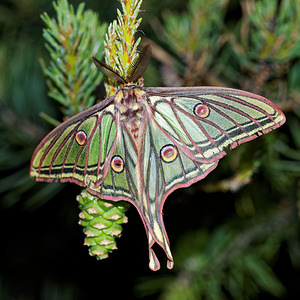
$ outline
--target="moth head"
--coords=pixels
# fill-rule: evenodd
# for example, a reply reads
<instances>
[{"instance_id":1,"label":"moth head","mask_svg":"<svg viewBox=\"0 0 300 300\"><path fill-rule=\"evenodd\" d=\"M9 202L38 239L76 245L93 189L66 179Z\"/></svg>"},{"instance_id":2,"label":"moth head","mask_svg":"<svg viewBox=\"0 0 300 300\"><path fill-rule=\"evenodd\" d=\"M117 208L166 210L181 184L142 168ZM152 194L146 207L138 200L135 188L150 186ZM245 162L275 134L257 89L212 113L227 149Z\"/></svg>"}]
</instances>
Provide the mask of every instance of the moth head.
<instances>
[{"instance_id":1,"label":"moth head","mask_svg":"<svg viewBox=\"0 0 300 300\"><path fill-rule=\"evenodd\" d=\"M127 75L126 78L123 77L115 71L109 66L103 62L94 57L93 56L93 60L97 68L108 78L114 79L115 80L123 84L133 83L134 82L138 80L140 76L144 73L151 58L152 53L150 44L149 43L143 47L139 54L130 64L127 71Z\"/></svg>"}]
</instances>

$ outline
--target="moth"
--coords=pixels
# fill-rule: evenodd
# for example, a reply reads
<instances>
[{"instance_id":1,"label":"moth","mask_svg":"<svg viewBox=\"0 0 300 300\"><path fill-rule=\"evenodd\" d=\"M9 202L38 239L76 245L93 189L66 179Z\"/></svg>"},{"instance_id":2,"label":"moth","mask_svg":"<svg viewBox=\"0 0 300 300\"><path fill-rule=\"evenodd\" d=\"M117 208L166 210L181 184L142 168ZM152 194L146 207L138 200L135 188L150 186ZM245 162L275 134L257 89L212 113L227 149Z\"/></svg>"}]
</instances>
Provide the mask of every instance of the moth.
<instances>
[{"instance_id":1,"label":"moth","mask_svg":"<svg viewBox=\"0 0 300 300\"><path fill-rule=\"evenodd\" d=\"M218 87L144 87L141 82L135 84L145 70L151 56L151 45L146 45L135 61L129 66L126 78L124 78L107 65L95 58L93 60L97 67L104 75L120 82L121 86L114 95L69 119L49 133L36 148L31 159L30 176L39 181L53 182L51 181L71 182L87 188L89 192L103 199L114 201L125 200L134 205L138 211L145 227L149 245L149 267L153 270L159 270L160 264L152 248L155 242L165 250L167 258L167 267L171 269L174 263L162 216L164 202L170 193L179 188L187 187L205 177L216 168L219 161L226 153L227 149L236 147L240 144L254 139L259 136L279 127L285 122L285 116L272 102L261 96L241 90Z\"/></svg>"}]
</instances>

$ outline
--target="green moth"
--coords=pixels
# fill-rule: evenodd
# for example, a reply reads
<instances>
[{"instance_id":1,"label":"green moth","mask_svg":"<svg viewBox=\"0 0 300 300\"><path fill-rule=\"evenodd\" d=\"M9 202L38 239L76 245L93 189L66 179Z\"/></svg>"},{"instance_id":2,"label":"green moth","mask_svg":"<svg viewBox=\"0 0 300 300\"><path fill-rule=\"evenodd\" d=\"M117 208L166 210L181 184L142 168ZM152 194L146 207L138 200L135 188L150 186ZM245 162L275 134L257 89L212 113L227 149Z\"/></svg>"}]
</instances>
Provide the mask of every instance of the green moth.
<instances>
[{"instance_id":1,"label":"green moth","mask_svg":"<svg viewBox=\"0 0 300 300\"><path fill-rule=\"evenodd\" d=\"M103 199L115 201L124 200L134 204L142 219L147 233L149 245L150 269L157 270L161 267L152 247L156 242L164 249L168 259L167 267L172 268L174 263L162 217L163 206L166 199L175 189L186 187L202 179L215 169L220 159L226 154L225 149L233 148L281 126L285 121L285 116L273 103L263 97L244 91L218 87L180 87L176 88L154 87L144 87L141 82L135 84L143 73L151 57L151 47L147 45L140 54L138 59L131 64L125 79L108 66L93 57L97 68L105 75L123 83L114 95L71 118L56 128L43 139L36 149L32 157L30 175L38 181L53 182L51 181L72 182L87 188L89 192Z\"/></svg>"}]
</instances>

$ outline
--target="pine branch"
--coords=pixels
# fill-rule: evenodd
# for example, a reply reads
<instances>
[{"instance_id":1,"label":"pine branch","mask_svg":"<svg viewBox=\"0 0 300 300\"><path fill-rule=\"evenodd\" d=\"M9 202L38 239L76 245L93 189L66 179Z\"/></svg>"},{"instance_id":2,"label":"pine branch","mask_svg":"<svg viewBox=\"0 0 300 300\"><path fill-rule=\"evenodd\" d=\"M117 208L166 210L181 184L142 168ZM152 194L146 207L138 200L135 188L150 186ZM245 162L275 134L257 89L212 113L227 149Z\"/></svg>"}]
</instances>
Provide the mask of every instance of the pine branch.
<instances>
[{"instance_id":1,"label":"pine branch","mask_svg":"<svg viewBox=\"0 0 300 300\"><path fill-rule=\"evenodd\" d=\"M105 62L120 74L124 78L126 78L128 68L131 62L136 59L137 54L137 48L141 40L139 37L135 42L135 35L142 19L137 17L143 0L120 0L122 7L122 12L117 8L117 20L115 20L109 25L107 33L105 37ZM115 93L119 83L111 79L108 79L105 86L108 97Z\"/></svg>"},{"instance_id":2,"label":"pine branch","mask_svg":"<svg viewBox=\"0 0 300 300\"><path fill-rule=\"evenodd\" d=\"M90 10L84 11L84 3L80 3L75 13L73 6L68 4L68 0L59 0L53 3L57 18L51 18L46 12L41 16L47 27L43 31L43 36L46 41L45 46L50 54L51 60L48 66L42 60L42 66L44 73L48 79L47 82L49 89L49 96L58 102L62 105L62 111L65 116L69 117L93 105L96 99L92 94L95 87L101 81L103 77L93 65L91 57L95 55L101 56L103 46L102 42L107 24L101 24L98 20L98 15Z\"/></svg>"},{"instance_id":3,"label":"pine branch","mask_svg":"<svg viewBox=\"0 0 300 300\"><path fill-rule=\"evenodd\" d=\"M188 85L198 85L200 79L207 79L206 75L213 66L217 57L219 51L225 40L222 30L224 26L225 11L229 0L215 0L211 1L199 0L190 0L187 7L187 11L179 14L170 13L164 14L164 23L161 36L163 41L168 43L168 45L177 56L181 58L181 63L185 64L185 74L183 74L183 84ZM212 74L209 74L210 80L213 78Z\"/></svg>"}]
</instances>

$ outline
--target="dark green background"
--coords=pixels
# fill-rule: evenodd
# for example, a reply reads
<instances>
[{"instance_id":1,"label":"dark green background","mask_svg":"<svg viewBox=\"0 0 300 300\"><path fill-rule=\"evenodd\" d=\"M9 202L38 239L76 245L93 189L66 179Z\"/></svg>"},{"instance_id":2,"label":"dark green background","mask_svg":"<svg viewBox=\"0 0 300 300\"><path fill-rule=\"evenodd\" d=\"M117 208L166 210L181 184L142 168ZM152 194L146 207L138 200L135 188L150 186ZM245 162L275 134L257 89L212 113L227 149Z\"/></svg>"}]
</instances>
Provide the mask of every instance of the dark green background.
<instances>
[{"instance_id":1,"label":"dark green background","mask_svg":"<svg viewBox=\"0 0 300 300\"><path fill-rule=\"evenodd\" d=\"M107 260L98 261L88 255L88 249L83 245L84 235L78 221L79 210L75 199L81 188L71 184L66 185L35 183L29 177L29 163L34 147L52 127L39 117L40 110L60 120L59 105L47 97L47 89L38 58L49 59L42 36L43 23L40 16L46 10L51 17L54 13L51 1L39 0L8 0L0 2L0 196L0 230L1 234L0 267L0 299L116 299L120 298L139 299L145 293L152 294L142 299L157 299L164 287L175 279L182 283L177 276L188 276L180 262L177 266L176 254L181 255L193 241L193 233L198 239L200 230L209 235L222 226L227 226L235 232L242 232L248 228L254 228L263 217L291 206L292 214L282 215L295 223L287 225L285 234L280 235L278 248L269 265L286 289L282 299L299 299L300 272L299 239L295 238L299 232L296 204L299 195L300 151L295 141L299 135L299 108L296 104L291 108L284 106L289 125L281 128L269 137L258 139L240 150L236 150L220 161L219 167L204 180L213 185L237 171L235 156L246 160L263 159L262 167L254 172L252 182L236 192L221 192L205 193L200 183L187 189L175 191L168 199L164 208L164 220L175 257L175 269L171 271L166 269L165 255L159 247L155 249L161 261L162 269L156 273L148 270L148 253L146 235L138 213L132 207L128 212L129 223L125 225L122 237L117 241L118 249ZM146 37L152 39L179 61L179 70L184 69L184 62L180 61L179 54L160 39L160 33L155 31L154 22L162 22L166 12L180 13L186 10L185 0L145 1L142 6L143 11L140 15L143 19L141 30ZM275 178L282 175L267 166L279 163L282 153L273 154L272 145L277 138L294 150L294 159L285 159L284 163L292 165L284 174L290 183L287 190L277 191ZM86 7L98 12L102 21L111 22L116 16L117 1L91 1L86 1ZM163 85L159 72L162 63L154 59L145 76L146 85ZM240 1L231 1L224 20L229 28L241 18ZM250 216L237 216L237 204L244 197L254 199L255 213ZM262 244L273 230L262 225L257 238L249 247L255 252L258 244ZM257 291L256 295L236 299L277 299L265 291ZM239 78L233 78L228 75L220 78L230 87L240 88ZM298 57L290 62L288 67L299 66ZM237 69L238 61L228 59L224 62L232 62L232 67ZM294 67L296 83L300 72ZM49 186L41 192L40 185ZM275 230L280 230L275 222L273 226ZM79 1L69 1L76 6ZM291 247L294 251L291 259Z\"/></svg>"}]
</instances>

